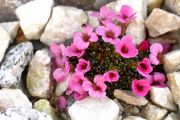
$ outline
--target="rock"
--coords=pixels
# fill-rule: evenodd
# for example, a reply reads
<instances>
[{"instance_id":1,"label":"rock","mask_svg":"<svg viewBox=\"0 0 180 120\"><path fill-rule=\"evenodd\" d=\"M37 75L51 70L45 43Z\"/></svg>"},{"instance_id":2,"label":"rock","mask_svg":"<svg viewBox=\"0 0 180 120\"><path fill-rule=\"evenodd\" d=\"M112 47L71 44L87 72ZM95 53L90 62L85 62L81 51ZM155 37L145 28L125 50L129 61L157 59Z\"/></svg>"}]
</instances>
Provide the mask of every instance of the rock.
<instances>
[{"instance_id":1,"label":"rock","mask_svg":"<svg viewBox=\"0 0 180 120\"><path fill-rule=\"evenodd\" d=\"M1 47L0 52L0 62L1 62L8 47L11 39L10 36L3 27L0 26L0 49Z\"/></svg>"},{"instance_id":2,"label":"rock","mask_svg":"<svg viewBox=\"0 0 180 120\"><path fill-rule=\"evenodd\" d=\"M10 108L8 109L2 113L0 115L0 119L3 120L52 120L52 119L48 114L41 112L38 111L34 109L17 108L16 108Z\"/></svg>"},{"instance_id":3,"label":"rock","mask_svg":"<svg viewBox=\"0 0 180 120\"><path fill-rule=\"evenodd\" d=\"M15 21L13 22L8 22L0 23L1 26L5 29L8 34L9 32L9 34L11 38L10 44L11 43L13 43L13 41L16 36L20 25L19 26L19 21Z\"/></svg>"},{"instance_id":4,"label":"rock","mask_svg":"<svg viewBox=\"0 0 180 120\"><path fill-rule=\"evenodd\" d=\"M50 52L46 49L42 49L44 50L39 50L36 52L29 65L29 69L27 77L27 80L26 84L29 91L32 96L42 98L47 98L49 94L50 90L50 85L51 81L50 77L51 71L51 61Z\"/></svg>"},{"instance_id":5,"label":"rock","mask_svg":"<svg viewBox=\"0 0 180 120\"><path fill-rule=\"evenodd\" d=\"M91 17L91 13L94 11L86 11L86 13L88 17L88 24L92 25L94 27L98 27L99 26L99 22L97 18L92 16Z\"/></svg>"},{"instance_id":6,"label":"rock","mask_svg":"<svg viewBox=\"0 0 180 120\"><path fill-rule=\"evenodd\" d=\"M175 71L180 70L180 49L176 49L178 50L175 50L164 55L163 58L164 68L167 73L170 73Z\"/></svg>"},{"instance_id":7,"label":"rock","mask_svg":"<svg viewBox=\"0 0 180 120\"><path fill-rule=\"evenodd\" d=\"M36 1L32 1L21 6L16 9L16 13L18 17L20 20L20 25L27 39L40 39L40 37L43 31L45 26L48 21L51 14L51 9L53 5L53 0L34 0Z\"/></svg>"},{"instance_id":8,"label":"rock","mask_svg":"<svg viewBox=\"0 0 180 120\"><path fill-rule=\"evenodd\" d=\"M173 113L172 113L168 114L168 116L163 120L179 120L180 116L180 115Z\"/></svg>"},{"instance_id":9,"label":"rock","mask_svg":"<svg viewBox=\"0 0 180 120\"><path fill-rule=\"evenodd\" d=\"M121 112L121 114L124 110L124 108L121 104L117 99L112 100L118 105L119 109Z\"/></svg>"},{"instance_id":10,"label":"rock","mask_svg":"<svg viewBox=\"0 0 180 120\"><path fill-rule=\"evenodd\" d=\"M5 57L5 59L3 63L0 68L0 86L3 87L9 87L16 84L20 81L21 77L21 75L24 69L31 59L33 55L33 47L31 43L29 42L24 42L26 43L22 43L16 46L10 50L8 52Z\"/></svg>"},{"instance_id":11,"label":"rock","mask_svg":"<svg viewBox=\"0 0 180 120\"><path fill-rule=\"evenodd\" d=\"M149 103L149 104L145 106L145 107L142 111L142 116L148 120L163 120L163 119L168 112L166 109L161 108Z\"/></svg>"},{"instance_id":12,"label":"rock","mask_svg":"<svg viewBox=\"0 0 180 120\"><path fill-rule=\"evenodd\" d=\"M118 118L118 120L122 120L122 116L120 115Z\"/></svg>"},{"instance_id":13,"label":"rock","mask_svg":"<svg viewBox=\"0 0 180 120\"><path fill-rule=\"evenodd\" d=\"M179 105L180 107L180 72L175 72L167 75L168 81L170 84L170 88L175 101L175 103Z\"/></svg>"},{"instance_id":14,"label":"rock","mask_svg":"<svg viewBox=\"0 0 180 120\"><path fill-rule=\"evenodd\" d=\"M144 24L144 20L147 16L147 1L139 0L117 0L119 1L108 3L110 4L107 4L108 7L116 11L119 11L120 10L122 5L128 4L129 5L137 12L135 20L131 22L127 28L126 33L127 34L128 34L132 35L134 39L134 43L138 44L142 42L146 37L146 29Z\"/></svg>"},{"instance_id":15,"label":"rock","mask_svg":"<svg viewBox=\"0 0 180 120\"><path fill-rule=\"evenodd\" d=\"M88 97L82 100L78 101L77 101L70 107L68 111L71 118L71 120L116 120L118 119L119 109L117 104L110 99L106 97L106 98L99 99L97 98Z\"/></svg>"},{"instance_id":16,"label":"rock","mask_svg":"<svg viewBox=\"0 0 180 120\"><path fill-rule=\"evenodd\" d=\"M116 1L114 0L94 0L95 2L93 4L93 8L98 9L102 6L112 1Z\"/></svg>"},{"instance_id":17,"label":"rock","mask_svg":"<svg viewBox=\"0 0 180 120\"><path fill-rule=\"evenodd\" d=\"M143 97L139 97L133 94L132 91L124 90L115 90L114 92L114 96L119 99L124 101L129 104L138 106L142 106L147 104L149 102Z\"/></svg>"},{"instance_id":18,"label":"rock","mask_svg":"<svg viewBox=\"0 0 180 120\"><path fill-rule=\"evenodd\" d=\"M176 111L177 109L176 105L175 104L172 94L169 88L167 87L163 88L153 87L152 85L150 92L150 97L153 102L158 105L171 111Z\"/></svg>"},{"instance_id":19,"label":"rock","mask_svg":"<svg viewBox=\"0 0 180 120\"><path fill-rule=\"evenodd\" d=\"M1 89L0 92L0 112L1 112L9 108L14 107L20 107L27 108L31 109L32 108L32 104L24 93L19 89L9 89L3 88L5 89Z\"/></svg>"},{"instance_id":20,"label":"rock","mask_svg":"<svg viewBox=\"0 0 180 120\"><path fill-rule=\"evenodd\" d=\"M160 8L164 0L148 0L148 13L149 13L155 8Z\"/></svg>"},{"instance_id":21,"label":"rock","mask_svg":"<svg viewBox=\"0 0 180 120\"><path fill-rule=\"evenodd\" d=\"M165 0L165 6L171 11L179 15L180 15L180 0Z\"/></svg>"},{"instance_id":22,"label":"rock","mask_svg":"<svg viewBox=\"0 0 180 120\"><path fill-rule=\"evenodd\" d=\"M147 120L143 118L142 117L134 116L133 116L129 116L123 119L124 120Z\"/></svg>"},{"instance_id":23,"label":"rock","mask_svg":"<svg viewBox=\"0 0 180 120\"><path fill-rule=\"evenodd\" d=\"M151 13L150 15L145 22L147 28L150 36L152 37L156 37L172 31L177 30L180 28L180 17L165 11L158 8L155 8ZM158 18L158 22L157 20Z\"/></svg>"},{"instance_id":24,"label":"rock","mask_svg":"<svg viewBox=\"0 0 180 120\"><path fill-rule=\"evenodd\" d=\"M72 7L60 6L56 6L58 7L53 8L52 16L49 21L46 27L45 28L43 35L41 37L41 42L47 45L49 45L54 42L57 43L63 43L67 40L72 38L73 33L76 31L80 31L82 25L87 23L87 16L83 10Z\"/></svg>"},{"instance_id":25,"label":"rock","mask_svg":"<svg viewBox=\"0 0 180 120\"><path fill-rule=\"evenodd\" d=\"M55 92L56 96L60 96L67 90L69 81L71 79L72 75L71 72L63 82L57 83Z\"/></svg>"},{"instance_id":26,"label":"rock","mask_svg":"<svg viewBox=\"0 0 180 120\"><path fill-rule=\"evenodd\" d=\"M42 112L46 113L52 117L54 119L52 120L57 120L57 116L55 114L55 110L51 105L49 101L45 99L42 99L38 100L38 101L34 103L34 108L39 111Z\"/></svg>"}]
</instances>

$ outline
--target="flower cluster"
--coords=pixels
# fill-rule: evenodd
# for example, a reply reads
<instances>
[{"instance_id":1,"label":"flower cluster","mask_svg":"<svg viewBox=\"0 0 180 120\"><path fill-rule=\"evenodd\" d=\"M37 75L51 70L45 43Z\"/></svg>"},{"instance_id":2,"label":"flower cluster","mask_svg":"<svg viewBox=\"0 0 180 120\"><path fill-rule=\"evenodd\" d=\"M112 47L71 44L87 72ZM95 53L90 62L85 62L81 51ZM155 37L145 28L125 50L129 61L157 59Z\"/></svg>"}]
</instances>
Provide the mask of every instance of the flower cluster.
<instances>
[{"instance_id":1,"label":"flower cluster","mask_svg":"<svg viewBox=\"0 0 180 120\"><path fill-rule=\"evenodd\" d=\"M62 44L58 45L53 43L50 48L53 55L56 70L52 73L54 78L57 82L63 82L70 72L72 73L72 77L69 81L69 86L65 94L66 95L72 95L75 100L79 100L89 96L101 98L107 95L111 97L114 89L131 89L138 96L146 96L149 91L151 86L165 87L165 77L162 73L158 72L154 72L157 65L161 64L161 57L163 50L163 46L159 43L154 43L151 45L145 40L139 45L134 45L133 38L129 35L125 35L124 31L128 25L134 20L136 13L130 6L124 5L118 13L111 10L104 6L100 9L100 12L95 12L91 15L98 18L100 24L97 28L93 28L92 26L88 24L83 26L81 32L75 32L73 36L73 41L70 45L66 47ZM65 98L61 96L59 99L61 106L65 106Z\"/></svg>"}]
</instances>

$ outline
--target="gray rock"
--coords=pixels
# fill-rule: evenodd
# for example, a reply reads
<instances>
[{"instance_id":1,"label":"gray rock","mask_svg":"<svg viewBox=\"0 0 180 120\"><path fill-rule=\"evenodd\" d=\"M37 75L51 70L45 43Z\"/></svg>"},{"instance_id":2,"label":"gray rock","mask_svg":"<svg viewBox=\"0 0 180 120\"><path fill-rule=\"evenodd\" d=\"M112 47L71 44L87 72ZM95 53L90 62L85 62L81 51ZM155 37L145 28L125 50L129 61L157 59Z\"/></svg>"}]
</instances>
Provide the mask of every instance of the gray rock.
<instances>
[{"instance_id":1,"label":"gray rock","mask_svg":"<svg viewBox=\"0 0 180 120\"><path fill-rule=\"evenodd\" d=\"M19 89L9 89L3 88L5 89L1 89L0 92L0 112L1 112L9 108L14 107L20 107L27 108L31 109L32 108L32 104L24 93Z\"/></svg>"},{"instance_id":2,"label":"gray rock","mask_svg":"<svg viewBox=\"0 0 180 120\"><path fill-rule=\"evenodd\" d=\"M167 73L170 73L180 70L180 49L178 49L173 51L172 51L168 53L163 56L164 68Z\"/></svg>"},{"instance_id":3,"label":"gray rock","mask_svg":"<svg viewBox=\"0 0 180 120\"><path fill-rule=\"evenodd\" d=\"M155 8L160 8L164 0L147 0L148 2L148 13L149 13Z\"/></svg>"},{"instance_id":4,"label":"gray rock","mask_svg":"<svg viewBox=\"0 0 180 120\"><path fill-rule=\"evenodd\" d=\"M165 0L165 5L168 9L169 10L179 15L180 15L180 0Z\"/></svg>"},{"instance_id":5,"label":"gray rock","mask_svg":"<svg viewBox=\"0 0 180 120\"><path fill-rule=\"evenodd\" d=\"M158 105L171 111L176 111L177 109L176 104L175 104L173 96L169 88L167 87L163 88L153 87L152 85L150 92L150 97L153 102Z\"/></svg>"},{"instance_id":6,"label":"gray rock","mask_svg":"<svg viewBox=\"0 0 180 120\"><path fill-rule=\"evenodd\" d=\"M152 37L156 37L172 31L177 30L180 28L180 17L171 13L165 11L158 8L155 8L151 13L148 18L149 19L146 19L145 23L148 30L150 36Z\"/></svg>"},{"instance_id":7,"label":"gray rock","mask_svg":"<svg viewBox=\"0 0 180 120\"><path fill-rule=\"evenodd\" d=\"M179 120L180 119L180 115L179 114L171 113L169 114L168 115L164 120Z\"/></svg>"},{"instance_id":8,"label":"gray rock","mask_svg":"<svg viewBox=\"0 0 180 120\"><path fill-rule=\"evenodd\" d=\"M47 98L49 94L50 90L51 78L50 80L51 68L51 59L49 50L45 49L41 49L43 50L38 50L35 54L31 61L30 61L28 73L27 78L27 82L26 80L27 87L31 95L35 97L43 98Z\"/></svg>"},{"instance_id":9,"label":"gray rock","mask_svg":"<svg viewBox=\"0 0 180 120\"><path fill-rule=\"evenodd\" d=\"M163 119L166 115L168 112L166 109L161 108L149 103L149 105L148 103L142 111L142 116L148 120L163 120Z\"/></svg>"},{"instance_id":10,"label":"gray rock","mask_svg":"<svg viewBox=\"0 0 180 120\"><path fill-rule=\"evenodd\" d=\"M86 24L87 22L87 16L83 10L72 7L62 6L56 6L58 7L54 7L53 10L52 15L46 27L45 28L44 32L41 37L40 41L45 44L48 45L49 45L54 42L57 43L63 43L69 39L71 39L74 32L82 30L81 29L82 24Z\"/></svg>"},{"instance_id":11,"label":"gray rock","mask_svg":"<svg viewBox=\"0 0 180 120\"><path fill-rule=\"evenodd\" d=\"M24 69L31 59L33 55L33 47L31 43L29 42L24 42L26 43L22 43L16 46L10 50L8 52L5 57L5 59L3 63L0 68L0 86L3 87L9 87L16 84L20 81L21 77L21 75Z\"/></svg>"},{"instance_id":12,"label":"gray rock","mask_svg":"<svg viewBox=\"0 0 180 120\"><path fill-rule=\"evenodd\" d=\"M124 120L147 120L143 118L138 116L129 116L123 119Z\"/></svg>"},{"instance_id":13,"label":"gray rock","mask_svg":"<svg viewBox=\"0 0 180 120\"><path fill-rule=\"evenodd\" d=\"M38 111L34 109L17 108L16 108L10 108L5 111L1 113L0 114L0 119L3 120L52 120L52 119L48 114L41 112Z\"/></svg>"},{"instance_id":14,"label":"gray rock","mask_svg":"<svg viewBox=\"0 0 180 120\"><path fill-rule=\"evenodd\" d=\"M119 99L124 101L129 104L138 106L142 106L147 104L149 102L143 97L139 97L133 94L132 91L124 90L115 90L114 92L114 96Z\"/></svg>"}]
</instances>

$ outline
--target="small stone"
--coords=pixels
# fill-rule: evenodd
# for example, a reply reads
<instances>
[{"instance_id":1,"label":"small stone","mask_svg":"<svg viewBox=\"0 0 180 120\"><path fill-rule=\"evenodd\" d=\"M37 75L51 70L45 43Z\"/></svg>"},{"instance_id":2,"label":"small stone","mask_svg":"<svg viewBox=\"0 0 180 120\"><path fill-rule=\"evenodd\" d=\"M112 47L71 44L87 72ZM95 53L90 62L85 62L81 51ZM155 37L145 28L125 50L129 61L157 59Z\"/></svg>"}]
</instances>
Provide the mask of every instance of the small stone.
<instances>
[{"instance_id":1,"label":"small stone","mask_svg":"<svg viewBox=\"0 0 180 120\"><path fill-rule=\"evenodd\" d=\"M1 89L0 92L0 112L1 112L9 108L14 107L20 107L27 108L31 109L32 108L32 104L24 93L19 89L9 89L3 88L5 89Z\"/></svg>"},{"instance_id":2,"label":"small stone","mask_svg":"<svg viewBox=\"0 0 180 120\"><path fill-rule=\"evenodd\" d=\"M163 120L179 120L180 119L180 115L173 113L172 113L168 114L168 116Z\"/></svg>"},{"instance_id":3,"label":"small stone","mask_svg":"<svg viewBox=\"0 0 180 120\"><path fill-rule=\"evenodd\" d=\"M118 120L122 120L123 117L120 115L118 118Z\"/></svg>"},{"instance_id":4,"label":"small stone","mask_svg":"<svg viewBox=\"0 0 180 120\"><path fill-rule=\"evenodd\" d=\"M171 13L165 11L158 8L155 8L151 13L148 18L149 19L146 19L145 23L148 30L150 36L152 37L156 37L172 31L177 30L180 28L180 17Z\"/></svg>"},{"instance_id":5,"label":"small stone","mask_svg":"<svg viewBox=\"0 0 180 120\"><path fill-rule=\"evenodd\" d=\"M0 52L0 62L1 62L7 49L9 45L11 40L10 36L4 28L0 25L0 49L1 47Z\"/></svg>"},{"instance_id":6,"label":"small stone","mask_svg":"<svg viewBox=\"0 0 180 120\"><path fill-rule=\"evenodd\" d=\"M175 72L167 75L168 81L170 84L170 88L173 96L176 104L180 105L180 72Z\"/></svg>"},{"instance_id":7,"label":"small stone","mask_svg":"<svg viewBox=\"0 0 180 120\"><path fill-rule=\"evenodd\" d=\"M46 24L48 21L51 14L51 9L53 5L53 0L35 0L30 2L29 2L21 6L16 9L16 13L18 17L20 20L20 25L27 39L40 39L40 37Z\"/></svg>"},{"instance_id":8,"label":"small stone","mask_svg":"<svg viewBox=\"0 0 180 120\"><path fill-rule=\"evenodd\" d=\"M38 101L34 103L34 108L39 111L42 112L46 113L52 117L54 119L52 120L57 120L57 116L55 114L55 110L51 105L49 101L45 99L42 99L38 100Z\"/></svg>"},{"instance_id":9,"label":"small stone","mask_svg":"<svg viewBox=\"0 0 180 120\"><path fill-rule=\"evenodd\" d=\"M124 120L147 120L143 118L138 116L129 116L123 119Z\"/></svg>"},{"instance_id":10,"label":"small stone","mask_svg":"<svg viewBox=\"0 0 180 120\"><path fill-rule=\"evenodd\" d=\"M142 111L142 116L148 120L163 120L163 119L166 115L168 112L166 109L161 108L149 103L149 105L148 103Z\"/></svg>"},{"instance_id":11,"label":"small stone","mask_svg":"<svg viewBox=\"0 0 180 120\"><path fill-rule=\"evenodd\" d=\"M180 0L165 0L165 5L168 9L169 10L179 15L180 15Z\"/></svg>"},{"instance_id":12,"label":"small stone","mask_svg":"<svg viewBox=\"0 0 180 120\"><path fill-rule=\"evenodd\" d=\"M112 100L119 106L119 109L122 113L124 110L124 108L121 104L117 99Z\"/></svg>"},{"instance_id":13,"label":"small stone","mask_svg":"<svg viewBox=\"0 0 180 120\"><path fill-rule=\"evenodd\" d=\"M169 73L180 70L180 49L178 49L173 51L172 51L168 53L163 56L164 68L167 73Z\"/></svg>"},{"instance_id":14,"label":"small stone","mask_svg":"<svg viewBox=\"0 0 180 120\"><path fill-rule=\"evenodd\" d=\"M7 34L8 32L11 38L10 44L11 43L13 43L13 41L17 34L19 27L20 26L19 21L15 21L13 22L8 22L0 23L0 24L7 32Z\"/></svg>"},{"instance_id":15,"label":"small stone","mask_svg":"<svg viewBox=\"0 0 180 120\"><path fill-rule=\"evenodd\" d=\"M148 2L148 7L147 5L148 9L148 13L149 13L155 8L160 8L164 0L147 0Z\"/></svg>"},{"instance_id":16,"label":"small stone","mask_svg":"<svg viewBox=\"0 0 180 120\"><path fill-rule=\"evenodd\" d=\"M49 45L54 42L57 43L63 43L67 40L72 38L73 37L73 33L77 31L80 31L82 25L87 23L87 16L83 10L72 7L62 6L56 6L58 7L54 7L53 10L52 15L46 27L45 28L43 35L41 37L41 42L47 45Z\"/></svg>"},{"instance_id":17,"label":"small stone","mask_svg":"<svg viewBox=\"0 0 180 120\"><path fill-rule=\"evenodd\" d=\"M93 11L86 11L86 13L88 17L88 24L92 25L94 27L98 27L99 26L99 22L97 18L92 16L91 17L91 13L95 12Z\"/></svg>"},{"instance_id":18,"label":"small stone","mask_svg":"<svg viewBox=\"0 0 180 120\"><path fill-rule=\"evenodd\" d=\"M174 101L172 94L169 88L167 87L162 88L154 87L152 85L150 92L150 97L153 102L158 105L171 111L176 111L177 109L177 108Z\"/></svg>"},{"instance_id":19,"label":"small stone","mask_svg":"<svg viewBox=\"0 0 180 120\"><path fill-rule=\"evenodd\" d=\"M88 97L82 100L78 101L77 101L70 107L68 111L71 118L71 120L116 120L118 119L119 109L117 104L110 99L106 97L106 98L99 99L97 98Z\"/></svg>"},{"instance_id":20,"label":"small stone","mask_svg":"<svg viewBox=\"0 0 180 120\"><path fill-rule=\"evenodd\" d=\"M19 82L20 82L22 72L33 56L33 47L31 43L29 42L24 42L26 43L22 43L16 46L10 50L8 52L5 57L5 59L0 68L0 86L3 87L9 87L18 83Z\"/></svg>"},{"instance_id":21,"label":"small stone","mask_svg":"<svg viewBox=\"0 0 180 120\"><path fill-rule=\"evenodd\" d=\"M114 92L114 96L119 99L124 101L129 104L138 106L142 106L147 104L148 102L144 97L140 97L136 96L131 92L133 91L123 90L115 90Z\"/></svg>"},{"instance_id":22,"label":"small stone","mask_svg":"<svg viewBox=\"0 0 180 120\"><path fill-rule=\"evenodd\" d=\"M67 90L69 81L71 79L72 75L71 72L67 77L66 79L65 77L65 80L63 82L57 83L55 92L56 96L60 96Z\"/></svg>"},{"instance_id":23,"label":"small stone","mask_svg":"<svg viewBox=\"0 0 180 120\"><path fill-rule=\"evenodd\" d=\"M16 108L10 108L5 111L1 113L0 114L0 119L3 120L52 120L52 119L48 114L41 112L38 111L34 109L17 108Z\"/></svg>"},{"instance_id":24,"label":"small stone","mask_svg":"<svg viewBox=\"0 0 180 120\"><path fill-rule=\"evenodd\" d=\"M38 50L35 54L31 61L30 61L28 74L27 77L27 87L31 95L35 97L43 98L47 98L49 94L50 90L50 85L51 81L50 77L51 71L51 59L49 51L46 49L42 49L44 50Z\"/></svg>"},{"instance_id":25,"label":"small stone","mask_svg":"<svg viewBox=\"0 0 180 120\"><path fill-rule=\"evenodd\" d=\"M19 28L17 34L16 38L15 39L15 43L18 44L23 42L27 42L28 41L21 28Z\"/></svg>"}]
</instances>

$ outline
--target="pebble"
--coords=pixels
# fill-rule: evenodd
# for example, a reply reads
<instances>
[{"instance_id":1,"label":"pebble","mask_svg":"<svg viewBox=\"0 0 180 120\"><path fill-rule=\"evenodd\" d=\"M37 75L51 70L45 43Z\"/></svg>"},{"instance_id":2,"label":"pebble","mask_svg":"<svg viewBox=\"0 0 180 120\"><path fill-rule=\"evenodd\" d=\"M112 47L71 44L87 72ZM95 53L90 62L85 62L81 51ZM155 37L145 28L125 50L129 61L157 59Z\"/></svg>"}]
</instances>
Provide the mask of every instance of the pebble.
<instances>
[{"instance_id":1,"label":"pebble","mask_svg":"<svg viewBox=\"0 0 180 120\"><path fill-rule=\"evenodd\" d=\"M138 116L129 116L123 119L124 120L147 120L143 118Z\"/></svg>"},{"instance_id":2,"label":"pebble","mask_svg":"<svg viewBox=\"0 0 180 120\"><path fill-rule=\"evenodd\" d=\"M175 14L180 15L180 0L165 0L165 5L168 9L169 10L172 12L177 13Z\"/></svg>"},{"instance_id":3,"label":"pebble","mask_svg":"<svg viewBox=\"0 0 180 120\"><path fill-rule=\"evenodd\" d=\"M179 114L171 113L169 114L168 115L164 120L179 120L180 119L180 115Z\"/></svg>"}]
</instances>

